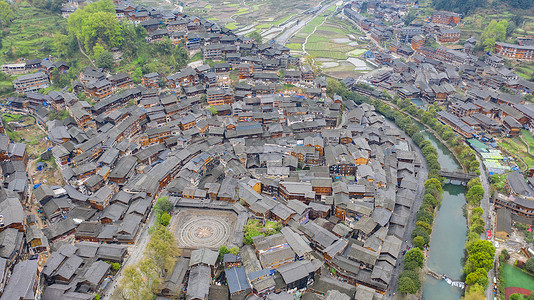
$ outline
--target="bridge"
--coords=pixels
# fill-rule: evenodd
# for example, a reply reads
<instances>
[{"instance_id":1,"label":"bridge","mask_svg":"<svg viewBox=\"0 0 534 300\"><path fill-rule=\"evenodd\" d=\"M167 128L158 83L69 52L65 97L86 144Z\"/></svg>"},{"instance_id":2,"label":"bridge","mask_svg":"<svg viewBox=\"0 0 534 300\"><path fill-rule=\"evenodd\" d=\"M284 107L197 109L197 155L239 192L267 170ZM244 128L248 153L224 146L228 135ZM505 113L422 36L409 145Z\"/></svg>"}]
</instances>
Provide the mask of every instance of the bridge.
<instances>
[{"instance_id":1,"label":"bridge","mask_svg":"<svg viewBox=\"0 0 534 300\"><path fill-rule=\"evenodd\" d=\"M441 274L441 275L434 271L428 268L429 267L425 265L424 269L425 273L439 280L443 280L447 282L449 285L463 289L465 288L465 283L461 281L452 279L448 276L445 274Z\"/></svg>"},{"instance_id":2,"label":"bridge","mask_svg":"<svg viewBox=\"0 0 534 300\"><path fill-rule=\"evenodd\" d=\"M472 179L477 177L479 176L475 173L469 173L467 174L461 171L442 171L443 170L439 171L439 176L446 178L451 183L455 182L459 182L461 184L466 184Z\"/></svg>"}]
</instances>

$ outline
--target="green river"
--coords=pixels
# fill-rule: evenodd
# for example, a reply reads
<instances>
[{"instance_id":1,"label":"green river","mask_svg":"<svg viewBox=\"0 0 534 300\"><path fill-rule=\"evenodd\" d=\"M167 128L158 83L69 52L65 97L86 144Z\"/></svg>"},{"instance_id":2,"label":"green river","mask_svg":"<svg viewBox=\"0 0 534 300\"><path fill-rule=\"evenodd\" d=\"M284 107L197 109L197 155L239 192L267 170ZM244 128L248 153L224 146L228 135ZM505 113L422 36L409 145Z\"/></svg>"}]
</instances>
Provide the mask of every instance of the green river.
<instances>
[{"instance_id":1,"label":"green river","mask_svg":"<svg viewBox=\"0 0 534 300\"><path fill-rule=\"evenodd\" d=\"M434 225L427 265L430 269L440 274L444 273L455 280L460 280L462 273L462 260L464 257L464 245L466 240L467 230L467 223L462 210L465 203L465 196L464 198L465 187L459 185L445 184L443 198ZM460 299L463 292L461 289L447 284L444 280L439 280L427 275L423 283L423 299L436 300L449 300ZM460 167L449 150L431 134L425 131L423 133L438 151L438 160L442 169L451 171L460 169Z\"/></svg>"}]
</instances>

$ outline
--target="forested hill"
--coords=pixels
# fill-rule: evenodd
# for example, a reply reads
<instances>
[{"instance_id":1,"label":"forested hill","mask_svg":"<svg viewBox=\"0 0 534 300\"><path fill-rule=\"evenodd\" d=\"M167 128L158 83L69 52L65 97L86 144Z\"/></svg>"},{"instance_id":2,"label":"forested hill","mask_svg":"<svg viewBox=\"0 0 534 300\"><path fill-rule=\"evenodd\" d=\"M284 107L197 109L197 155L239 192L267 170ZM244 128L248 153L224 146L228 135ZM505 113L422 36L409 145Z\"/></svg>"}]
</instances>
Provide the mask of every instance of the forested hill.
<instances>
[{"instance_id":1,"label":"forested hill","mask_svg":"<svg viewBox=\"0 0 534 300\"><path fill-rule=\"evenodd\" d=\"M432 0L432 7L438 10L443 10L456 12L464 15L468 15L474 13L477 8L491 8L494 6L507 6L512 9L529 10L534 8L534 0Z\"/></svg>"}]
</instances>

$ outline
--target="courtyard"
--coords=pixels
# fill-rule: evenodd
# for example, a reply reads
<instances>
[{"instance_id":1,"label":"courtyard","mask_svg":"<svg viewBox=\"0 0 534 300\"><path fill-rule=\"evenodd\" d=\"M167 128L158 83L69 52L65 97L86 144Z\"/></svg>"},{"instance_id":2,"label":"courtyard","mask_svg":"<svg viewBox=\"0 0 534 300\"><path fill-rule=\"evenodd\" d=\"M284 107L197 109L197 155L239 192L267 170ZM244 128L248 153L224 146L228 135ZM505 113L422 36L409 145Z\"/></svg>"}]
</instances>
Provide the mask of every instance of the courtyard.
<instances>
[{"instance_id":1,"label":"courtyard","mask_svg":"<svg viewBox=\"0 0 534 300\"><path fill-rule=\"evenodd\" d=\"M191 249L206 248L218 250L222 245L227 245L235 229L237 216L234 212L219 210L187 209L181 209L173 219L172 230L175 234L179 247L183 249Z\"/></svg>"}]
</instances>

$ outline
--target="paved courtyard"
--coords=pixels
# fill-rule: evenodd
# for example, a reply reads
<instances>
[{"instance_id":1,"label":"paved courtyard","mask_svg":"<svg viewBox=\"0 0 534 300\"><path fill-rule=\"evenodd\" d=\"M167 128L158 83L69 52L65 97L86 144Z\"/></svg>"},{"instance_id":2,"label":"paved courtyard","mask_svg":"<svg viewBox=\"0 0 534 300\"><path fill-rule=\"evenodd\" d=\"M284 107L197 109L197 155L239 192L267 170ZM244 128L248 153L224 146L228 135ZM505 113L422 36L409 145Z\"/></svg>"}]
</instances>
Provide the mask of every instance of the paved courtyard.
<instances>
[{"instance_id":1,"label":"paved courtyard","mask_svg":"<svg viewBox=\"0 0 534 300\"><path fill-rule=\"evenodd\" d=\"M202 248L219 249L222 245L227 245L230 237L231 237L236 225L236 221L237 217L235 213L227 211L217 210L187 209L182 209L174 218L172 229L175 234L179 247L185 249L193 249Z\"/></svg>"}]
</instances>

